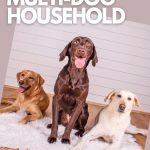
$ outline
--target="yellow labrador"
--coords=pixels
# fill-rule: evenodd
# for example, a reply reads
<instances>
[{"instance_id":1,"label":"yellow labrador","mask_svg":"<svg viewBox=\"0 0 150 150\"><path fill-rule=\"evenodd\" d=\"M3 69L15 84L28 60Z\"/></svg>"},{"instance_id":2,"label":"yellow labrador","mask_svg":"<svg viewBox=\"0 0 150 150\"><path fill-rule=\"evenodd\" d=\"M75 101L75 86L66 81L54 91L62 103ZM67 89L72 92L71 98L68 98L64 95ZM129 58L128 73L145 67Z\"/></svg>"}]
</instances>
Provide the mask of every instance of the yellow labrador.
<instances>
[{"instance_id":1,"label":"yellow labrador","mask_svg":"<svg viewBox=\"0 0 150 150\"><path fill-rule=\"evenodd\" d=\"M49 99L42 86L44 82L44 80L39 74L34 72L35 71L28 70L24 70L21 72L17 73L17 80L19 85L18 92L18 96L15 102L11 105L7 107L3 108L0 109L0 113L9 112L15 112L21 110L22 110L26 111L28 115L23 118L20 122L24 124L25 124L31 121L42 118L44 116L45 112L49 105Z\"/></svg>"},{"instance_id":2,"label":"yellow labrador","mask_svg":"<svg viewBox=\"0 0 150 150\"><path fill-rule=\"evenodd\" d=\"M112 91L105 99L105 101L109 100L110 102L108 106L107 106L98 114L96 124L81 140L72 150L83 150L90 141L101 137L102 138L107 142L109 143L109 146L105 149L108 150L117 150L119 149L122 138L126 130L130 123L131 118L130 115L130 114L134 104L135 105L139 106L140 104L138 98L132 93L128 91L122 91Z\"/></svg>"}]
</instances>

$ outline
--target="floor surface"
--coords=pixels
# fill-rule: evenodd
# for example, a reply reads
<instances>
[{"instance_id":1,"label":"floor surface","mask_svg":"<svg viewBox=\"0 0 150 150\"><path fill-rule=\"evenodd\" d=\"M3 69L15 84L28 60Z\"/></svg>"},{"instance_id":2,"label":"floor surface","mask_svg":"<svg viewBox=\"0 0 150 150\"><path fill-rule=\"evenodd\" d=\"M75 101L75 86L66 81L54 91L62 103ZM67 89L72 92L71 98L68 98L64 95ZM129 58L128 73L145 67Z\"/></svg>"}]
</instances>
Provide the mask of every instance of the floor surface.
<instances>
[{"instance_id":1,"label":"floor surface","mask_svg":"<svg viewBox=\"0 0 150 150\"><path fill-rule=\"evenodd\" d=\"M141 128L148 129L150 118L150 113L136 112L132 112L131 117L132 115L132 121L131 121L133 125L135 125L137 127ZM5 103L6 102L11 104L15 100L17 96L17 92L16 89L8 86L5 86L3 92L2 99L3 103ZM89 109L90 115L87 125L87 129L91 128L94 124L93 125L96 116L100 109L104 108L103 107L102 105L93 104L89 103ZM134 135L134 136L136 139L137 143L141 145L144 149L146 141L146 137L142 135L138 134L139 135ZM50 100L50 105L47 111L47 115L51 117L51 102L52 96L53 95L49 94ZM4 107L9 104L2 104L1 103L0 107ZM8 148L0 148L0 150L7 150L7 149ZM8 149L9 150L11 150L12 149Z\"/></svg>"}]
</instances>

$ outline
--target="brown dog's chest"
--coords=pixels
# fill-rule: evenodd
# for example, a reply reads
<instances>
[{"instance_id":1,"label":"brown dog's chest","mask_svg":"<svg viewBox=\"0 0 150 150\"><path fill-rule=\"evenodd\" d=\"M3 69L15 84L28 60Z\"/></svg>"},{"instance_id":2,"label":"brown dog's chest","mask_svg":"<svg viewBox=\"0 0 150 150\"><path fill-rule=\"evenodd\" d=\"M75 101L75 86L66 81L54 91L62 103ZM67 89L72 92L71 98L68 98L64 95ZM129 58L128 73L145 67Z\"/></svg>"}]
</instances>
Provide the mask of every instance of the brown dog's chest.
<instances>
[{"instance_id":1,"label":"brown dog's chest","mask_svg":"<svg viewBox=\"0 0 150 150\"><path fill-rule=\"evenodd\" d=\"M60 90L62 97L62 98L60 102L60 107L61 105L62 109L69 113L71 113L72 110L75 106L77 102L78 98L81 94L82 90L81 89L77 87L78 88L73 88L67 85L65 85L61 88L61 92Z\"/></svg>"},{"instance_id":2,"label":"brown dog's chest","mask_svg":"<svg viewBox=\"0 0 150 150\"><path fill-rule=\"evenodd\" d=\"M70 85L64 84L66 85L63 85L60 91L61 94L64 95L68 95L70 97L75 97L75 98L80 96L82 91L81 92L81 88L77 86L78 87L73 87Z\"/></svg>"}]
</instances>

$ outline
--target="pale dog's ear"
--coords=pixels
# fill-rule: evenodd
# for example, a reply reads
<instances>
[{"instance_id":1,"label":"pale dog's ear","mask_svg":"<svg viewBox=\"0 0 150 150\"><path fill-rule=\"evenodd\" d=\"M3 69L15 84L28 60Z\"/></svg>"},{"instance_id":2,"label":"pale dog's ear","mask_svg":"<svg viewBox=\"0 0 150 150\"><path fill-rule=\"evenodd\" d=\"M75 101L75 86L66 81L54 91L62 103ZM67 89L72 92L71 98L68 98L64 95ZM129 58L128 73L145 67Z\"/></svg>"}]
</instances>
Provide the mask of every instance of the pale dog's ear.
<instances>
[{"instance_id":1,"label":"pale dog's ear","mask_svg":"<svg viewBox=\"0 0 150 150\"><path fill-rule=\"evenodd\" d=\"M138 107L141 107L141 105L139 100L136 95L134 98L134 105Z\"/></svg>"},{"instance_id":2,"label":"pale dog's ear","mask_svg":"<svg viewBox=\"0 0 150 150\"><path fill-rule=\"evenodd\" d=\"M105 103L108 99L109 100L111 101L113 96L115 95L116 91L117 90L114 90L110 92L104 99Z\"/></svg>"}]
</instances>

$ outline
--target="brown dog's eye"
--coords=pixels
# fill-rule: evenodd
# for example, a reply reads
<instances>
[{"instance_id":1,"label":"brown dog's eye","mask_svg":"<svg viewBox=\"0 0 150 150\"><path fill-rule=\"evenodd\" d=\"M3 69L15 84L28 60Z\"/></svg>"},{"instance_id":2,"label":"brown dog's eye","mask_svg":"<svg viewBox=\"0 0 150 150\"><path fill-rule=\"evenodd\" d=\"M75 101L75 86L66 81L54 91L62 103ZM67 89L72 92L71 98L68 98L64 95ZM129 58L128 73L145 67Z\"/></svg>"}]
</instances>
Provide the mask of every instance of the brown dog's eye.
<instances>
[{"instance_id":1,"label":"brown dog's eye","mask_svg":"<svg viewBox=\"0 0 150 150\"><path fill-rule=\"evenodd\" d=\"M34 78L33 77L29 77L29 79L33 80Z\"/></svg>"},{"instance_id":2,"label":"brown dog's eye","mask_svg":"<svg viewBox=\"0 0 150 150\"><path fill-rule=\"evenodd\" d=\"M119 98L121 98L121 95L119 94L116 96Z\"/></svg>"},{"instance_id":3,"label":"brown dog's eye","mask_svg":"<svg viewBox=\"0 0 150 150\"><path fill-rule=\"evenodd\" d=\"M91 49L91 46L87 46L88 49Z\"/></svg>"},{"instance_id":4,"label":"brown dog's eye","mask_svg":"<svg viewBox=\"0 0 150 150\"><path fill-rule=\"evenodd\" d=\"M72 43L77 44L79 43L79 41L75 41Z\"/></svg>"},{"instance_id":5,"label":"brown dog's eye","mask_svg":"<svg viewBox=\"0 0 150 150\"><path fill-rule=\"evenodd\" d=\"M131 99L132 98L128 97L128 100L131 101Z\"/></svg>"}]
</instances>

